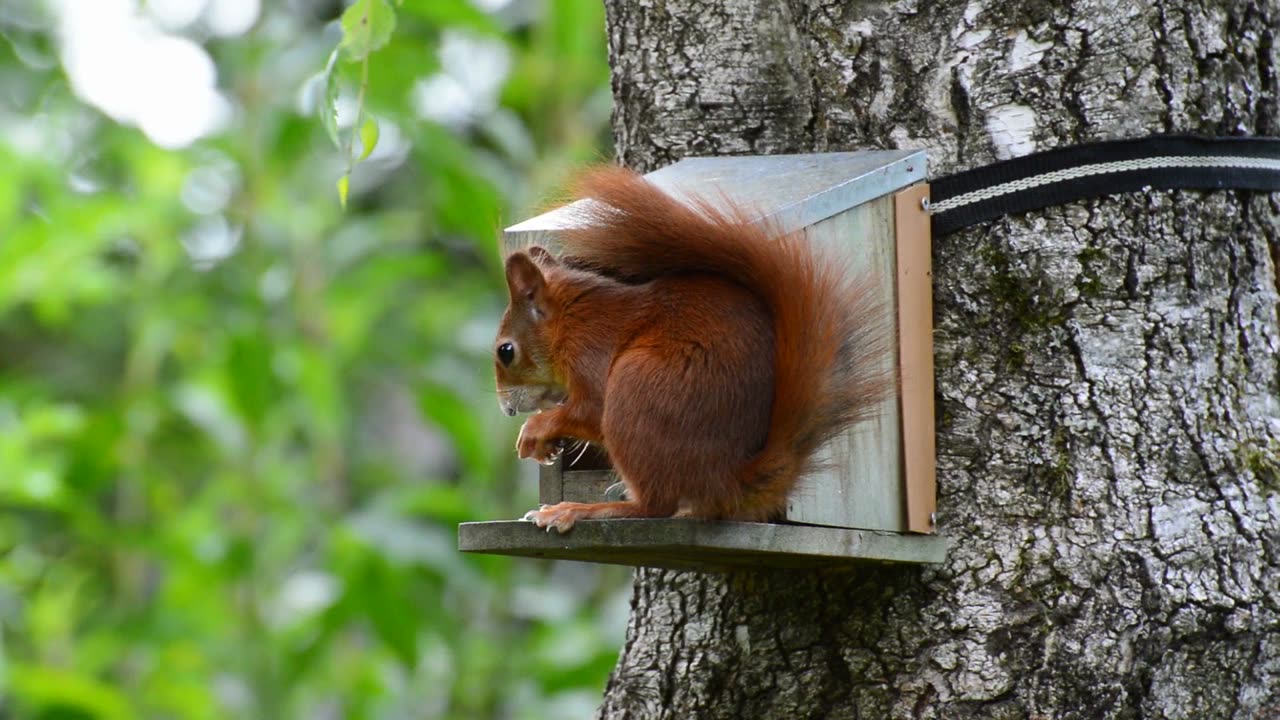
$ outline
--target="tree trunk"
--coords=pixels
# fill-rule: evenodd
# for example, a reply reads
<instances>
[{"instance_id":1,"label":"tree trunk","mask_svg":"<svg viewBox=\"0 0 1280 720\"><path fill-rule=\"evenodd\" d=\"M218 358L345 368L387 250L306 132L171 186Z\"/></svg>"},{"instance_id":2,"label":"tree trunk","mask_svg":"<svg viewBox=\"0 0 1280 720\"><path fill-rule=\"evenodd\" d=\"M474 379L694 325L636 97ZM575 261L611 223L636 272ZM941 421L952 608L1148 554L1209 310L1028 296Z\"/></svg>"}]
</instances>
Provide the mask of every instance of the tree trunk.
<instances>
[{"instance_id":1,"label":"tree trunk","mask_svg":"<svg viewBox=\"0 0 1280 720\"><path fill-rule=\"evenodd\" d=\"M934 241L940 530L952 543L941 567L872 567L845 575L758 572L724 575L638 570L626 645L607 689L600 718L1280 718L1280 320L1277 315L1280 205L1275 195L1228 192L1146 192L1074 204L998 221ZM1276 134L1279 3L1214 0L1035 2L783 2L779 0L607 0L618 154L625 163L647 172L687 155L798 153L866 148L927 147L934 176L1057 145L1162 132Z\"/></svg>"}]
</instances>

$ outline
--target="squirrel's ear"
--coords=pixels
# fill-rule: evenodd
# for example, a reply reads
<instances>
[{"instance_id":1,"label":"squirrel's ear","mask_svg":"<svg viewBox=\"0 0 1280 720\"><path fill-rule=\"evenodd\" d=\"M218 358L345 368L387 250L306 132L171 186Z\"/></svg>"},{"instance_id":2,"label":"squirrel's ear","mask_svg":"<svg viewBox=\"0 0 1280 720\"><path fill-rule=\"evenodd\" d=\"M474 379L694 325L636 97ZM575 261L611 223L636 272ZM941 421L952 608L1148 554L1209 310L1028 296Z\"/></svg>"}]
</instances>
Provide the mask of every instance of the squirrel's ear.
<instances>
[{"instance_id":1,"label":"squirrel's ear","mask_svg":"<svg viewBox=\"0 0 1280 720\"><path fill-rule=\"evenodd\" d=\"M537 314L545 314L545 298L546 282L541 270L527 252L516 252L506 259L505 271L511 302L526 304Z\"/></svg>"},{"instance_id":2,"label":"squirrel's ear","mask_svg":"<svg viewBox=\"0 0 1280 720\"><path fill-rule=\"evenodd\" d=\"M529 256L538 264L544 267L552 267L559 263L550 252L541 246L534 245L525 249Z\"/></svg>"}]
</instances>

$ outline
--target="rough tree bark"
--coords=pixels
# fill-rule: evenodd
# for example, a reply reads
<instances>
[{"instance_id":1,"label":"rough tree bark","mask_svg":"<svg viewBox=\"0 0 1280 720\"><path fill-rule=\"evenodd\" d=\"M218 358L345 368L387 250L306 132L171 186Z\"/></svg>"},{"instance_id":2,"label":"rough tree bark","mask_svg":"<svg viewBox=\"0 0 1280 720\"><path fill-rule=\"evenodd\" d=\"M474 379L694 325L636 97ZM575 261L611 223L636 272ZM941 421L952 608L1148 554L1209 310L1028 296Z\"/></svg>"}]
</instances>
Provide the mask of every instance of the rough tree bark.
<instances>
[{"instance_id":1,"label":"rough tree bark","mask_svg":"<svg viewBox=\"0 0 1280 720\"><path fill-rule=\"evenodd\" d=\"M1074 204L1001 221L935 241L940 531L953 541L943 567L867 569L844 576L762 572L724 575L638 570L627 640L598 715L607 718L1280 718L1280 320L1277 316L1280 197L1236 192L1153 192ZM1276 0L1079 0L1064 3L1000 1L607 0L618 154L625 163L646 172L687 155L831 151L867 147L926 147L934 175L1075 142L1178 131L1223 135L1280 133Z\"/></svg>"}]
</instances>

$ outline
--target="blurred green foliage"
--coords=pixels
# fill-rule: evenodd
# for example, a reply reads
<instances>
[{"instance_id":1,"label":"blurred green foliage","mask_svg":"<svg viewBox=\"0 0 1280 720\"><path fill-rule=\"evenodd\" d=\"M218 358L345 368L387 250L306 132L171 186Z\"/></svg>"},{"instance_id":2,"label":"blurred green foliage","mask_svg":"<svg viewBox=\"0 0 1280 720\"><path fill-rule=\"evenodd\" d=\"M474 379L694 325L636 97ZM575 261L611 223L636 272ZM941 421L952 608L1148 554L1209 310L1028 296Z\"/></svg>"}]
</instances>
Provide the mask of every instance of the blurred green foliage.
<instances>
[{"instance_id":1,"label":"blurred green foliage","mask_svg":"<svg viewBox=\"0 0 1280 720\"><path fill-rule=\"evenodd\" d=\"M504 299L495 235L502 223L520 217L572 168L607 154L608 95L602 10L597 0L515 0L489 11L463 0L387 2L396 26L387 43L370 56L363 110L377 125L377 148L351 171L349 208L343 212L334 186L349 165L320 120L327 91L338 111L332 130L360 145L353 112L362 63L338 61L326 87L325 64L343 37L336 0L267 0L249 31L226 37L203 31L198 20L167 31L193 40L212 57L230 112L221 127L190 144L168 149L81 99L69 73L59 19L100 0L4 0L0 10L0 444L0 716L18 718L553 718L582 716L593 709L622 639L624 572L459 555L453 526L463 520L516 517L535 502L535 488L510 451L518 424L497 412L488 348ZM492 101L453 106L445 79L478 46L501 72Z\"/></svg>"}]
</instances>

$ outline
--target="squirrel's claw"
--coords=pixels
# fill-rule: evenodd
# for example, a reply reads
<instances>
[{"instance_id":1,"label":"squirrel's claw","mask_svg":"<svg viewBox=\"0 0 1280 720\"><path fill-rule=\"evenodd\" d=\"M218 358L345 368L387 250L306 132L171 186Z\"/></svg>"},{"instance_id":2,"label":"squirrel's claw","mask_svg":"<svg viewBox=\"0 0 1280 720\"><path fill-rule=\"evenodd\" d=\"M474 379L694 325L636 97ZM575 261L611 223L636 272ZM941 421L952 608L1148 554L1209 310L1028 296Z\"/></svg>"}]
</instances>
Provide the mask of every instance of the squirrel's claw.
<instances>
[{"instance_id":1,"label":"squirrel's claw","mask_svg":"<svg viewBox=\"0 0 1280 720\"><path fill-rule=\"evenodd\" d=\"M522 516L520 520L528 522L536 522L536 514L541 511L551 506L544 504L540 504L538 508L529 511Z\"/></svg>"},{"instance_id":2,"label":"squirrel's claw","mask_svg":"<svg viewBox=\"0 0 1280 720\"><path fill-rule=\"evenodd\" d=\"M571 530L579 516L570 503L562 503L557 505L543 505L537 510L532 510L525 515L524 519L533 522L537 527L542 528L549 532L553 529L562 534Z\"/></svg>"}]
</instances>

